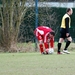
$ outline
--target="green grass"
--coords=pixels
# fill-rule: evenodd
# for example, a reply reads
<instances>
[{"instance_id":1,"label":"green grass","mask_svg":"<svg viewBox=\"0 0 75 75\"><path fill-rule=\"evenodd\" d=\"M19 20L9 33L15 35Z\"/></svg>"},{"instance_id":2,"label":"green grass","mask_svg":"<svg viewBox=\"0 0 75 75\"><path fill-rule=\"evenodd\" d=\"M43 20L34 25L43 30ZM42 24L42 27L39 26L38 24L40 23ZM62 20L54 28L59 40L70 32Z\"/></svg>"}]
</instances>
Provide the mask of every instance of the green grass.
<instances>
[{"instance_id":1,"label":"green grass","mask_svg":"<svg viewBox=\"0 0 75 75\"><path fill-rule=\"evenodd\" d=\"M75 75L75 52L71 52L71 54L57 55L56 52L52 55L41 55L41 54L37 52L38 53L0 53L0 75Z\"/></svg>"}]
</instances>

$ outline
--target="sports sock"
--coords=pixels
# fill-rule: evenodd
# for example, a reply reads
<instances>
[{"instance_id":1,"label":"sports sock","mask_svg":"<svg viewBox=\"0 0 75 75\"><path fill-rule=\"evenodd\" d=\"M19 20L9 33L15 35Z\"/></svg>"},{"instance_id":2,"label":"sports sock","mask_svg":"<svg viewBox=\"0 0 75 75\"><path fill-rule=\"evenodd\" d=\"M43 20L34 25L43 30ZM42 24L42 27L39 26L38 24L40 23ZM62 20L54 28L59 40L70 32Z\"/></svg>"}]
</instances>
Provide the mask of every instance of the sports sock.
<instances>
[{"instance_id":1,"label":"sports sock","mask_svg":"<svg viewBox=\"0 0 75 75\"><path fill-rule=\"evenodd\" d=\"M64 50L68 50L67 49L71 42L69 41L67 41L65 46Z\"/></svg>"},{"instance_id":2,"label":"sports sock","mask_svg":"<svg viewBox=\"0 0 75 75\"><path fill-rule=\"evenodd\" d=\"M62 43L58 43L57 47L58 45L58 52L60 52L61 44Z\"/></svg>"},{"instance_id":3,"label":"sports sock","mask_svg":"<svg viewBox=\"0 0 75 75\"><path fill-rule=\"evenodd\" d=\"M44 50L43 49L43 44L41 44L39 45L40 49L41 54Z\"/></svg>"}]
</instances>

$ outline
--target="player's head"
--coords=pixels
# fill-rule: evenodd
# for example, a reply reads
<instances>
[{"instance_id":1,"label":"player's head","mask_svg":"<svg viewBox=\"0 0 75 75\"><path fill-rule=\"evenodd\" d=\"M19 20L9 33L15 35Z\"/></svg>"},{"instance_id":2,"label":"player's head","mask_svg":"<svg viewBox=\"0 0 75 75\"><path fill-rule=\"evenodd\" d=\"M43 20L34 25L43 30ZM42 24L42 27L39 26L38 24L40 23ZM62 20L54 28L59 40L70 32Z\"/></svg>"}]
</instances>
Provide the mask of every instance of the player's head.
<instances>
[{"instance_id":1,"label":"player's head","mask_svg":"<svg viewBox=\"0 0 75 75\"><path fill-rule=\"evenodd\" d=\"M55 32L54 31L50 32L50 36L49 34L50 38L53 38L55 36Z\"/></svg>"},{"instance_id":2,"label":"player's head","mask_svg":"<svg viewBox=\"0 0 75 75\"><path fill-rule=\"evenodd\" d=\"M73 11L72 8L67 8L66 13L70 15L72 15Z\"/></svg>"}]
</instances>

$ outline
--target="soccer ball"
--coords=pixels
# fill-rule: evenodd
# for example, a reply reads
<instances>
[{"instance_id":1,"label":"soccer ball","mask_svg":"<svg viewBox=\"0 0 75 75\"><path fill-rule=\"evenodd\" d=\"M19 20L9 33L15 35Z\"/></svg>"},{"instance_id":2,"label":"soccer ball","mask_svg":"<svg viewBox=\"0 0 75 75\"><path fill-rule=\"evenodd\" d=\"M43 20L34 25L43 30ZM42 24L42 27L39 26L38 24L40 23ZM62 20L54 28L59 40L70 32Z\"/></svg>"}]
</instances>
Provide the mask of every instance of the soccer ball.
<instances>
[{"instance_id":1,"label":"soccer ball","mask_svg":"<svg viewBox=\"0 0 75 75\"><path fill-rule=\"evenodd\" d=\"M53 54L54 53L54 49L53 48L49 48L48 52L49 54Z\"/></svg>"}]
</instances>

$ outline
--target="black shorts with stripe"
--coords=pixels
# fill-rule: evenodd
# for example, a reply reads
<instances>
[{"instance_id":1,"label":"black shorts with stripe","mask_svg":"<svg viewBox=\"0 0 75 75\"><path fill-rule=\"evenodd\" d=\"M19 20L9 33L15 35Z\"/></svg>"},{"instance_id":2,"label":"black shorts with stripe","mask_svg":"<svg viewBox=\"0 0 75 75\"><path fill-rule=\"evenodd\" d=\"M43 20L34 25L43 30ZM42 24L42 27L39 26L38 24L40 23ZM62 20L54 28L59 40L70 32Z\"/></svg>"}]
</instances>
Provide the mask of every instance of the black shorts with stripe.
<instances>
[{"instance_id":1,"label":"black shorts with stripe","mask_svg":"<svg viewBox=\"0 0 75 75\"><path fill-rule=\"evenodd\" d=\"M63 39L67 38L66 33L66 29L62 28L60 30L60 38L64 38ZM70 33L69 36L67 37L70 37Z\"/></svg>"}]
</instances>

